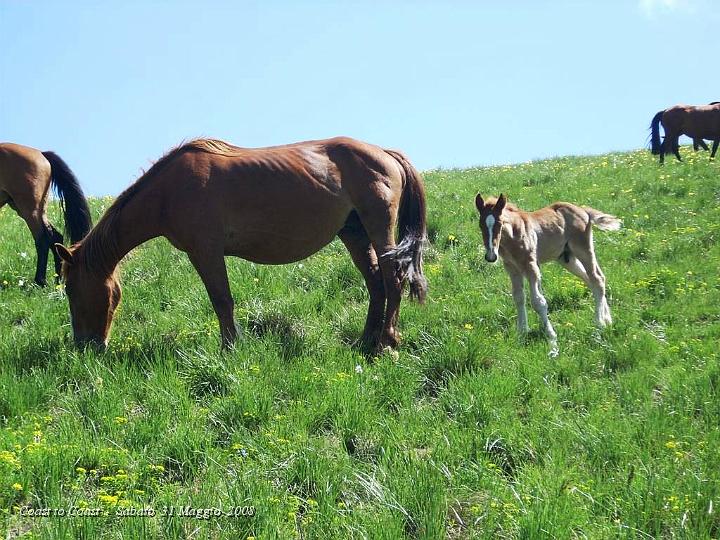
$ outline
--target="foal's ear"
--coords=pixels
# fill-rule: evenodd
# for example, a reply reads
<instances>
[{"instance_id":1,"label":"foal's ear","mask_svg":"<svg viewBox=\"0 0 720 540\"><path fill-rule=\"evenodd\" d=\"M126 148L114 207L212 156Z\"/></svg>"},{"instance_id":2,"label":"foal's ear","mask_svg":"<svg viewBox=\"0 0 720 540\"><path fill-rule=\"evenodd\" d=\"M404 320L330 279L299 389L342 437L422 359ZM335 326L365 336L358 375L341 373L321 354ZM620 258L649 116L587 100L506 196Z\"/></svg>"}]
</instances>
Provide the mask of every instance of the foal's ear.
<instances>
[{"instance_id":1,"label":"foal's ear","mask_svg":"<svg viewBox=\"0 0 720 540\"><path fill-rule=\"evenodd\" d=\"M72 252L71 252L63 245L57 242L54 246L56 251L60 257L62 259L69 264L73 264L74 261Z\"/></svg>"},{"instance_id":2,"label":"foal's ear","mask_svg":"<svg viewBox=\"0 0 720 540\"><path fill-rule=\"evenodd\" d=\"M506 204L507 200L504 194L501 193L495 205L495 210L498 214L501 213L504 208Z\"/></svg>"},{"instance_id":3,"label":"foal's ear","mask_svg":"<svg viewBox=\"0 0 720 540\"><path fill-rule=\"evenodd\" d=\"M482 211L485 205L484 201L481 195L482 194L477 193L475 201L476 207L478 211Z\"/></svg>"}]
</instances>

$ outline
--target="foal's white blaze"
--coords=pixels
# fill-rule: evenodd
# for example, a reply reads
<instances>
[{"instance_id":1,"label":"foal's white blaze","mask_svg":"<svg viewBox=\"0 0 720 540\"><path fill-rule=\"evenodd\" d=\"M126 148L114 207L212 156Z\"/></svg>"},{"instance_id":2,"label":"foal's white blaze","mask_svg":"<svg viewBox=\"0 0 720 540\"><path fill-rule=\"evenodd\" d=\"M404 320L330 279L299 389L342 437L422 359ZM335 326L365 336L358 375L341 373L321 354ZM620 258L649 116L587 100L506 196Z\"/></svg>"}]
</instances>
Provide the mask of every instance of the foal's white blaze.
<instances>
[{"instance_id":1,"label":"foal's white blaze","mask_svg":"<svg viewBox=\"0 0 720 540\"><path fill-rule=\"evenodd\" d=\"M495 218L491 213L486 219L487 234L486 249L491 257L495 258L497 255L493 246L493 230L495 222Z\"/></svg>"}]
</instances>

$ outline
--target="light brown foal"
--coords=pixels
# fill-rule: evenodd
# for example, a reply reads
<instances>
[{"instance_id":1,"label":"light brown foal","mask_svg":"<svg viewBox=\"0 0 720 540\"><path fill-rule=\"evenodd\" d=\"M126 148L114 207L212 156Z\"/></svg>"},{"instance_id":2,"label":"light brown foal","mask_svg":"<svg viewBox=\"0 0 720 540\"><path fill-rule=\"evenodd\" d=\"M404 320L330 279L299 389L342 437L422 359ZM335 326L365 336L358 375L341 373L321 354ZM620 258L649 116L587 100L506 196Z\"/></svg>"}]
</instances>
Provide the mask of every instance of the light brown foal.
<instances>
[{"instance_id":1,"label":"light brown foal","mask_svg":"<svg viewBox=\"0 0 720 540\"><path fill-rule=\"evenodd\" d=\"M597 261L594 250L592 228L593 224L601 230L618 230L622 224L618 218L588 207L581 207L560 201L534 212L525 212L508 202L502 193L499 198L490 197L485 201L479 193L476 197L476 207L480 214L480 226L486 251L485 257L488 262L496 262L499 255L511 280L513 297L518 312L517 329L523 334L529 331L525 305L524 278L529 281L532 307L539 315L544 330L553 346L552 355L557 354L557 335L548 318L548 305L541 288L540 264L551 261L556 261L583 281L593 293L596 303L595 320L600 327L610 324L612 320L605 294L605 277Z\"/></svg>"},{"instance_id":2,"label":"light brown foal","mask_svg":"<svg viewBox=\"0 0 720 540\"><path fill-rule=\"evenodd\" d=\"M282 264L299 261L313 254L339 236L365 280L370 299L362 342L373 350L398 345L397 322L403 284L408 282L411 296L423 301L427 285L422 269L422 252L426 234L425 194L421 176L401 153L344 137L257 149L240 148L218 140L198 139L172 150L115 200L89 235L81 242L68 249L56 246L62 258L75 341L81 344L89 342L105 347L121 292L115 268L131 249L154 237L163 236L179 250L185 251L203 282L219 321L223 345L230 345L236 338L232 299L224 257L230 255L265 264ZM396 244L396 227L400 233Z\"/></svg>"}]
</instances>

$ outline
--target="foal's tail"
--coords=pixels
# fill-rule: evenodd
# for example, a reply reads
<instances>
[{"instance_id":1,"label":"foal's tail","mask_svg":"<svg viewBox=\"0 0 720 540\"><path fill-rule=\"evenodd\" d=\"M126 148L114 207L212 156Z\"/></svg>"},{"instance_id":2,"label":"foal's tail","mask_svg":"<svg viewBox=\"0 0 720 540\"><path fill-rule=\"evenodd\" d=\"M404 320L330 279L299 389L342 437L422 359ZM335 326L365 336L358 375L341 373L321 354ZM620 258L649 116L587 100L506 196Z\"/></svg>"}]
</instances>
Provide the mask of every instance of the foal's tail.
<instances>
[{"instance_id":1,"label":"foal's tail","mask_svg":"<svg viewBox=\"0 0 720 540\"><path fill-rule=\"evenodd\" d=\"M90 211L88 204L77 178L66 163L55 152L47 151L42 153L51 165L51 181L59 200L64 214L66 230L69 234L73 244L83 239L90 230L92 226Z\"/></svg>"},{"instance_id":2,"label":"foal's tail","mask_svg":"<svg viewBox=\"0 0 720 540\"><path fill-rule=\"evenodd\" d=\"M384 150L400 164L404 174L405 180L398 216L400 240L395 248L382 256L384 258L394 259L398 264L401 275L401 280L409 283L410 298L416 300L420 303L424 303L427 293L427 281L423 273L423 250L427 239L426 230L426 206L425 193L421 175L401 152L391 150Z\"/></svg>"},{"instance_id":3,"label":"foal's tail","mask_svg":"<svg viewBox=\"0 0 720 540\"><path fill-rule=\"evenodd\" d=\"M661 150L661 141L659 129L660 123L664 110L660 110L652 119L650 128L651 130L651 153L654 155L660 154Z\"/></svg>"},{"instance_id":4,"label":"foal's tail","mask_svg":"<svg viewBox=\"0 0 720 540\"><path fill-rule=\"evenodd\" d=\"M587 213L589 217L589 221L588 225L590 228L593 224L599 229L603 231L616 231L620 229L622 225L621 219L590 207L582 207Z\"/></svg>"}]
</instances>

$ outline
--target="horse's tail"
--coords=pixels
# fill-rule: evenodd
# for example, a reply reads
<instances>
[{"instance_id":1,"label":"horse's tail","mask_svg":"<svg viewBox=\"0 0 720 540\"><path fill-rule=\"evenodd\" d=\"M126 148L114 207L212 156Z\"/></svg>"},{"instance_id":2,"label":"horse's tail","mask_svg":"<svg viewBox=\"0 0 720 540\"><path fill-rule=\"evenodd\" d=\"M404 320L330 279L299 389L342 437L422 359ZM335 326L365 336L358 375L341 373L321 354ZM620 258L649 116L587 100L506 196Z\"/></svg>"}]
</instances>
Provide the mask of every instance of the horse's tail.
<instances>
[{"instance_id":1,"label":"horse's tail","mask_svg":"<svg viewBox=\"0 0 720 540\"><path fill-rule=\"evenodd\" d=\"M402 281L408 281L410 298L422 303L425 301L428 286L427 281L423 273L423 250L427 239L426 226L426 204L425 193L421 175L401 152L390 150L384 150L400 164L404 174L404 186L398 214L398 221L400 238L396 247L384 255L383 258L393 259L397 262Z\"/></svg>"},{"instance_id":2,"label":"horse's tail","mask_svg":"<svg viewBox=\"0 0 720 540\"><path fill-rule=\"evenodd\" d=\"M620 229L622 225L621 219L590 207L582 207L587 212L589 219L588 227L594 225L599 229L603 231L616 231Z\"/></svg>"},{"instance_id":3,"label":"horse's tail","mask_svg":"<svg viewBox=\"0 0 720 540\"><path fill-rule=\"evenodd\" d=\"M659 129L660 123L664 110L657 113L652 119L650 128L651 130L651 153L654 155L660 154L661 148L661 141Z\"/></svg>"},{"instance_id":4,"label":"horse's tail","mask_svg":"<svg viewBox=\"0 0 720 540\"><path fill-rule=\"evenodd\" d=\"M64 214L66 232L69 234L72 243L78 242L84 238L90 230L92 226L90 210L86 199L77 178L67 164L55 152L47 151L42 153L51 165L51 181L54 188Z\"/></svg>"}]
</instances>

